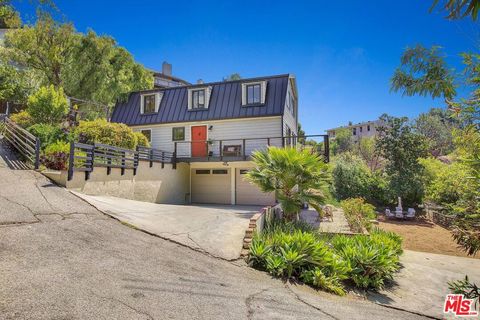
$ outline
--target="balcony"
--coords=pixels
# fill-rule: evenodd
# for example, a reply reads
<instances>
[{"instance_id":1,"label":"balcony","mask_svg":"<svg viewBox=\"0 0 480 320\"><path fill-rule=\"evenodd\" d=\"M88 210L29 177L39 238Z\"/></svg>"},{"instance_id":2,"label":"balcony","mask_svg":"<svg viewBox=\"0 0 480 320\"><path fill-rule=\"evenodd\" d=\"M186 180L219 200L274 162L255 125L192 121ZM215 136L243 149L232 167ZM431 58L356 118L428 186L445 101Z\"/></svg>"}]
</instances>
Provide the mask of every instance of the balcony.
<instances>
[{"instance_id":1,"label":"balcony","mask_svg":"<svg viewBox=\"0 0 480 320\"><path fill-rule=\"evenodd\" d=\"M283 137L250 138L194 141L177 141L174 145L174 157L176 162L219 162L242 161L250 161L253 152L260 150L266 150L269 146L280 147L296 147L300 149L308 148L313 152L317 153L324 157L325 162L329 162L329 142L328 135L308 135L300 138L295 136ZM312 140L318 142L315 144L306 142Z\"/></svg>"}]
</instances>

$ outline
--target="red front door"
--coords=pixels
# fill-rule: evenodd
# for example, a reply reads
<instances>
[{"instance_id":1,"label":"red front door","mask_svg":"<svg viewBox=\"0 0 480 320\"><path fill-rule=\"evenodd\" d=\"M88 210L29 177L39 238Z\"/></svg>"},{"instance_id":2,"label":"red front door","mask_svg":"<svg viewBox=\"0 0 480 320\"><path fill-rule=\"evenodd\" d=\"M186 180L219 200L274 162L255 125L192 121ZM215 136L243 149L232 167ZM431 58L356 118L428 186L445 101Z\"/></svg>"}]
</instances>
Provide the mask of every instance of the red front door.
<instances>
[{"instance_id":1,"label":"red front door","mask_svg":"<svg viewBox=\"0 0 480 320\"><path fill-rule=\"evenodd\" d=\"M192 157L206 157L207 155L207 127L205 126L192 126L191 129L191 140L192 142L191 147L191 151Z\"/></svg>"}]
</instances>

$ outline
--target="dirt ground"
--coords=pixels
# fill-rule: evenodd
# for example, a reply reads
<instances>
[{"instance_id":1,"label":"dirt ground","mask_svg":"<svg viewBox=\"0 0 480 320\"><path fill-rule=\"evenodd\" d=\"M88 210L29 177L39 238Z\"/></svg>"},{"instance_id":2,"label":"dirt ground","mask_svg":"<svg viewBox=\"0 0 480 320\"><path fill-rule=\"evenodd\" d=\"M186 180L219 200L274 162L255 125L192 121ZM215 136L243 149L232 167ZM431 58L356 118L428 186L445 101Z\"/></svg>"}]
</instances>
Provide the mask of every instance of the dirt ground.
<instances>
[{"instance_id":1,"label":"dirt ground","mask_svg":"<svg viewBox=\"0 0 480 320\"><path fill-rule=\"evenodd\" d=\"M402 236L403 240L403 248L409 250L441 254L457 256L468 257L463 251L458 248L451 235L450 231L438 225L426 220L414 220L410 221L406 220L386 220L384 216L378 216L379 227L385 230L392 231ZM480 259L480 254L477 254L476 259Z\"/></svg>"}]
</instances>

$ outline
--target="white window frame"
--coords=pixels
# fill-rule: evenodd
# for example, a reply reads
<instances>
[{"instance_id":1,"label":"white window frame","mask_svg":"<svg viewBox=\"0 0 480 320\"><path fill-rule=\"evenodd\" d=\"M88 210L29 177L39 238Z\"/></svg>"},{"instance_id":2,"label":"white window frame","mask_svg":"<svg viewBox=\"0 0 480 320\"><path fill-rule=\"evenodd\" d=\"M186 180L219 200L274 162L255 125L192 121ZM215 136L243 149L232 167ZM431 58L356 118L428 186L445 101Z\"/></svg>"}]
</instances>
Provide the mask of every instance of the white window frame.
<instances>
[{"instance_id":1,"label":"white window frame","mask_svg":"<svg viewBox=\"0 0 480 320\"><path fill-rule=\"evenodd\" d=\"M266 93L267 81L257 81L255 82L248 82L242 83L242 105L244 106L248 106L247 99L247 86L254 85L260 85L260 103L252 104L255 105L261 105L265 104Z\"/></svg>"},{"instance_id":2,"label":"white window frame","mask_svg":"<svg viewBox=\"0 0 480 320\"><path fill-rule=\"evenodd\" d=\"M207 86L203 87L197 87L189 88L188 91L188 110L196 111L197 110L205 110L209 108L210 99L212 88L211 86ZM198 91L200 90L204 90L204 96L205 102L204 107L200 108L193 108L193 99L192 101L194 91Z\"/></svg>"},{"instance_id":3,"label":"white window frame","mask_svg":"<svg viewBox=\"0 0 480 320\"><path fill-rule=\"evenodd\" d=\"M144 110L144 97L154 95L155 97L155 111L152 113L158 113L159 108L161 101L163 97L163 92L155 92L153 93L144 93L140 95L140 113L143 114L153 114L151 113L145 113Z\"/></svg>"}]
</instances>

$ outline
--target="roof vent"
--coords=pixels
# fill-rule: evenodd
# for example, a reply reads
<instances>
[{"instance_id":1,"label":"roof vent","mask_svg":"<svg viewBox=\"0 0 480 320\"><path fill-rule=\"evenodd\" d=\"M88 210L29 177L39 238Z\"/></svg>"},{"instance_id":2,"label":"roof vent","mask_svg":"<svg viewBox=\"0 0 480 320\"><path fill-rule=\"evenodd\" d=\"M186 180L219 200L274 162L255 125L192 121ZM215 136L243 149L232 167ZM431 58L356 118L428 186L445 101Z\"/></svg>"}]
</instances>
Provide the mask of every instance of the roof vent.
<instances>
[{"instance_id":1,"label":"roof vent","mask_svg":"<svg viewBox=\"0 0 480 320\"><path fill-rule=\"evenodd\" d=\"M169 76L172 76L172 65L169 63L165 61L162 64L162 74Z\"/></svg>"},{"instance_id":2,"label":"roof vent","mask_svg":"<svg viewBox=\"0 0 480 320\"><path fill-rule=\"evenodd\" d=\"M197 82L197 84L202 84L205 82L201 79L198 79Z\"/></svg>"}]
</instances>

